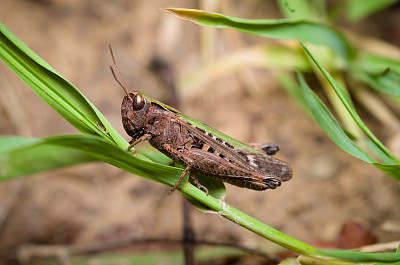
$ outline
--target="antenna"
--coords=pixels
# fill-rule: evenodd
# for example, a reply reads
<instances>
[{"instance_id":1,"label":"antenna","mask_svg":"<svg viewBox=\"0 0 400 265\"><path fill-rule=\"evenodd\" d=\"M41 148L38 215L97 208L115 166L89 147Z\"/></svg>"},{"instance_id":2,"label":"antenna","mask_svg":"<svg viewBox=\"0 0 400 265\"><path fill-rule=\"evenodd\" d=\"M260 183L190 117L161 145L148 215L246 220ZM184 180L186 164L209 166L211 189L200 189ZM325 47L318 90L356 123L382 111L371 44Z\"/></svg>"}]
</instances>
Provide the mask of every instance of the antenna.
<instances>
[{"instance_id":1,"label":"antenna","mask_svg":"<svg viewBox=\"0 0 400 265\"><path fill-rule=\"evenodd\" d=\"M110 44L109 43L109 48L114 65L122 81L122 83L118 80L112 67L110 65L110 69L114 78L117 82L123 89L128 97L129 97L128 90L122 75L116 63L116 61L114 57L112 49Z\"/></svg>"}]
</instances>

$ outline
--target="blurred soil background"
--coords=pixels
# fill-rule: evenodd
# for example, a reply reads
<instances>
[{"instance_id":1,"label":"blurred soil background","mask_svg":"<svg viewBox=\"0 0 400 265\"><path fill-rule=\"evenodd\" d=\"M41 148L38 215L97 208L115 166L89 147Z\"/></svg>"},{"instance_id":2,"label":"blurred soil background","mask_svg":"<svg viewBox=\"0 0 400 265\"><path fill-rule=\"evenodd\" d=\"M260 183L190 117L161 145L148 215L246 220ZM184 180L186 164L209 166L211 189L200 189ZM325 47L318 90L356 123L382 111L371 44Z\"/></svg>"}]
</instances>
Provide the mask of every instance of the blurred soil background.
<instances>
[{"instance_id":1,"label":"blurred soil background","mask_svg":"<svg viewBox=\"0 0 400 265\"><path fill-rule=\"evenodd\" d=\"M204 28L165 13L158 8L165 7L201 8L243 18L279 18L279 14L274 1L222 1L222 9L213 4L195 1L166 0L162 1L46 0L2 0L0 4L0 20L21 40L78 88L111 122L116 129L129 140L121 125L120 106L124 93L111 75L109 67L112 63L107 45L112 44L119 67L129 88L139 90L161 101L168 101L169 96L158 76L151 70L150 65L155 58L165 60L174 70L182 112L244 142L273 142L281 146L277 157L289 162L294 170L294 178L275 190L259 192L227 185L226 201L233 206L291 236L313 244L335 246L344 224L352 224L365 230L355 236L364 244L399 240L400 233L390 229L392 221L400 220L400 195L398 183L372 166L350 156L335 145L322 130L279 85L272 70L248 68L199 85L187 78L206 64L248 46L274 41L233 31ZM123 171L104 163L92 163L48 172L0 184L0 264L14 264L18 247L27 244L82 244L129 238L163 238L182 239L182 198L178 191L167 197L166 192L169 188ZM1 62L0 67L0 134L15 135L38 137L78 133ZM193 226L197 239L221 242L234 242L249 247L273 246L262 238L217 215L192 210ZM362 34L375 36L399 46L400 42L400 6L396 5L355 25L341 25ZM364 117L368 125L384 140L386 135L376 122Z\"/></svg>"}]
</instances>

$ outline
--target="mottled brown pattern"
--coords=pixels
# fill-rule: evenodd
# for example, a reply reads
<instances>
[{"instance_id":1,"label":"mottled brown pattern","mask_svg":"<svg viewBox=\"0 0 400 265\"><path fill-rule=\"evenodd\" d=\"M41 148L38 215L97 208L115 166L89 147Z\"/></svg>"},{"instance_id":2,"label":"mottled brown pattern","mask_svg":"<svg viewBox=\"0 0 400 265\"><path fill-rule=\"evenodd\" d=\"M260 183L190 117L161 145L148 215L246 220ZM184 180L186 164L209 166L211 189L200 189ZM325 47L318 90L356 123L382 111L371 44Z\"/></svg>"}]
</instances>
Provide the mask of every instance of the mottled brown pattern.
<instances>
[{"instance_id":1,"label":"mottled brown pattern","mask_svg":"<svg viewBox=\"0 0 400 265\"><path fill-rule=\"evenodd\" d=\"M233 184L237 186L257 190L274 189L292 177L292 171L288 164L265 153L237 148L220 138L188 122L176 113L157 103L146 98L136 91L129 91L123 100L121 110L123 124L126 131L132 138L131 147L142 141L148 141L153 146L174 160L184 165L186 169L173 190L177 188L186 172L197 173Z\"/></svg>"}]
</instances>

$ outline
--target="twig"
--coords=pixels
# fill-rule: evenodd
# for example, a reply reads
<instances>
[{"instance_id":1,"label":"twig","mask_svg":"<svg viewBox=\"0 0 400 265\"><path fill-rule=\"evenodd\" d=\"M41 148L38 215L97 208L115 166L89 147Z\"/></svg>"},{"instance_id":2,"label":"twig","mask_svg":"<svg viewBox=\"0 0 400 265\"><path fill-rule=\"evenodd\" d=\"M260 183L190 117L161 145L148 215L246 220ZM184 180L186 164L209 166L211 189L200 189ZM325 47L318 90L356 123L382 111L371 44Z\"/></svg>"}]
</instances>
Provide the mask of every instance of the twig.
<instances>
[{"instance_id":1,"label":"twig","mask_svg":"<svg viewBox=\"0 0 400 265\"><path fill-rule=\"evenodd\" d=\"M191 207L192 207L188 201L184 198L182 200L183 222L183 240L184 244L183 245L186 265L193 265L194 263L194 244L191 242L194 242L196 237L195 234L193 227L192 228Z\"/></svg>"},{"instance_id":2,"label":"twig","mask_svg":"<svg viewBox=\"0 0 400 265\"><path fill-rule=\"evenodd\" d=\"M61 265L70 265L70 250L65 246L55 246L47 245L49 246L37 245L26 245L18 249L17 253L18 261L22 264L27 264L34 259L48 259L52 258L57 260Z\"/></svg>"},{"instance_id":3,"label":"twig","mask_svg":"<svg viewBox=\"0 0 400 265\"><path fill-rule=\"evenodd\" d=\"M49 245L45 246L41 245L26 245L19 248L17 252L17 256L19 261L24 264L35 258L56 258L61 262L69 262L71 256L90 254L110 251L122 248L125 248L131 245L148 244L182 244L189 243L193 245L198 245L221 246L237 248L251 255L258 256L276 264L280 263L278 259L262 251L255 249L246 247L233 243L217 242L213 242L205 240L190 241L186 241L178 239L158 238L154 238L152 239L127 239L118 241L102 242L80 245ZM65 265L69 263L61 263Z\"/></svg>"}]
</instances>

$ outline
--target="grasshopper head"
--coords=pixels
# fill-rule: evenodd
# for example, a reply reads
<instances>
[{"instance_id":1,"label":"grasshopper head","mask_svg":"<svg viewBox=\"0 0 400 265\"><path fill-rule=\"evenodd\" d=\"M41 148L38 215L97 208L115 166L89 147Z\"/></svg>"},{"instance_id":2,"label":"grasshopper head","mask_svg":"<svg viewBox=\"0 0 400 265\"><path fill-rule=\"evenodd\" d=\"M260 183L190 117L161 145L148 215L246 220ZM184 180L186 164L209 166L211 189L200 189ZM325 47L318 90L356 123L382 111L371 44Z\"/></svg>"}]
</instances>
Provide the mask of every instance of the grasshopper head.
<instances>
[{"instance_id":1,"label":"grasshopper head","mask_svg":"<svg viewBox=\"0 0 400 265\"><path fill-rule=\"evenodd\" d=\"M120 77L122 82L119 81L116 76L112 67L110 65L110 69L114 78L118 84L122 87L125 93L125 97L123 99L121 109L122 122L125 130L133 139L139 138L144 132L146 117L150 107L150 101L139 93L135 91L128 91L127 87L120 71L119 70L114 57L111 45L109 47L110 53L115 67Z\"/></svg>"},{"instance_id":2,"label":"grasshopper head","mask_svg":"<svg viewBox=\"0 0 400 265\"><path fill-rule=\"evenodd\" d=\"M144 131L147 118L151 103L148 99L139 93L135 91L128 91L123 99L121 109L122 122L125 130L127 134L134 138L139 137Z\"/></svg>"}]
</instances>

